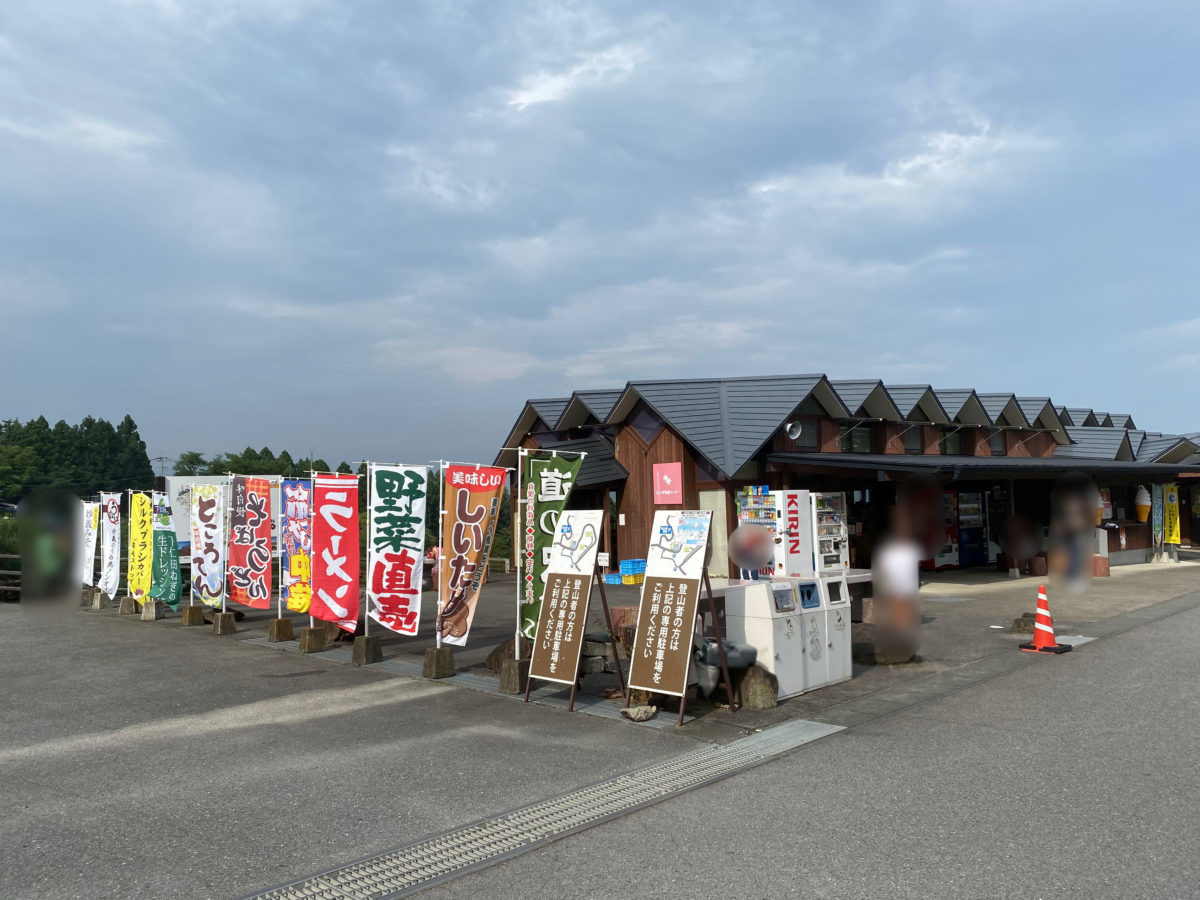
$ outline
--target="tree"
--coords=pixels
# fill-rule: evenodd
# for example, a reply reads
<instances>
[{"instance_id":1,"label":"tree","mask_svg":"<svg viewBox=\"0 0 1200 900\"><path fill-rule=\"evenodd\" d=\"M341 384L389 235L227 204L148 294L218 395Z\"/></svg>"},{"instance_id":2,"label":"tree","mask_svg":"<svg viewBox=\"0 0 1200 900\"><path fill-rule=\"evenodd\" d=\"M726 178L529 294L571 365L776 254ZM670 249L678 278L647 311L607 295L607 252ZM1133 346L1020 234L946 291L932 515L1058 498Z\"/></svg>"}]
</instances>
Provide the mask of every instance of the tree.
<instances>
[{"instance_id":1,"label":"tree","mask_svg":"<svg viewBox=\"0 0 1200 900\"><path fill-rule=\"evenodd\" d=\"M336 470L337 473L342 474L353 474L353 471L350 466L347 462L343 461L339 465Z\"/></svg>"},{"instance_id":2,"label":"tree","mask_svg":"<svg viewBox=\"0 0 1200 900\"><path fill-rule=\"evenodd\" d=\"M189 450L181 453L175 462L173 471L175 476L193 476L202 474L206 470L209 463L199 451Z\"/></svg>"}]
</instances>

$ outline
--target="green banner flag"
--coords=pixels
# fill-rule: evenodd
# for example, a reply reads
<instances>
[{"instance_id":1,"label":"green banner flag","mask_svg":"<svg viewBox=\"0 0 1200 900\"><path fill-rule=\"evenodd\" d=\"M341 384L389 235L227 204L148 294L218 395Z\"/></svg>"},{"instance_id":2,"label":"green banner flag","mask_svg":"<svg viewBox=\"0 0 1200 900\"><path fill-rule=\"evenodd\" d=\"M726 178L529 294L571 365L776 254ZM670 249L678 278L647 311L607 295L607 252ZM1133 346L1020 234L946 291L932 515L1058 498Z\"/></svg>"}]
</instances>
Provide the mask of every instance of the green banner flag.
<instances>
[{"instance_id":1,"label":"green banner flag","mask_svg":"<svg viewBox=\"0 0 1200 900\"><path fill-rule=\"evenodd\" d=\"M153 559L152 566L152 580L149 597L154 600L161 600L174 610L178 609L182 594L182 576L176 534L167 495L161 492L154 492L152 502Z\"/></svg>"},{"instance_id":2,"label":"green banner flag","mask_svg":"<svg viewBox=\"0 0 1200 900\"><path fill-rule=\"evenodd\" d=\"M553 541L559 516L566 504L579 471L583 457L579 455L565 456L534 450L522 456L519 528L520 538L520 633L531 640L535 638L550 548Z\"/></svg>"}]
</instances>

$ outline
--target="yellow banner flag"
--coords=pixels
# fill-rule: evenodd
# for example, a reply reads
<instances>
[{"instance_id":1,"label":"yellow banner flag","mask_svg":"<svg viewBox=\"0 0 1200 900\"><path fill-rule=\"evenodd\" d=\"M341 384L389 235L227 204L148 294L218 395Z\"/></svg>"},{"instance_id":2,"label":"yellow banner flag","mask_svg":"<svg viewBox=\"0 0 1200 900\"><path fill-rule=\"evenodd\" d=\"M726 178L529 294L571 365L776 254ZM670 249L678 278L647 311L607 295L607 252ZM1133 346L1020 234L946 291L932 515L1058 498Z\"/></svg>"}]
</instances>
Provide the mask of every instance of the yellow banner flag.
<instances>
[{"instance_id":1,"label":"yellow banner flag","mask_svg":"<svg viewBox=\"0 0 1200 900\"><path fill-rule=\"evenodd\" d=\"M147 493L131 493L130 516L130 536L128 552L128 593L136 599L139 604L144 604L150 589L152 580L153 546L152 531L153 520L151 498Z\"/></svg>"},{"instance_id":2,"label":"yellow banner flag","mask_svg":"<svg viewBox=\"0 0 1200 900\"><path fill-rule=\"evenodd\" d=\"M1165 500L1164 507L1164 544L1181 544L1180 519L1179 490L1178 485L1170 484L1165 486L1164 493Z\"/></svg>"}]
</instances>

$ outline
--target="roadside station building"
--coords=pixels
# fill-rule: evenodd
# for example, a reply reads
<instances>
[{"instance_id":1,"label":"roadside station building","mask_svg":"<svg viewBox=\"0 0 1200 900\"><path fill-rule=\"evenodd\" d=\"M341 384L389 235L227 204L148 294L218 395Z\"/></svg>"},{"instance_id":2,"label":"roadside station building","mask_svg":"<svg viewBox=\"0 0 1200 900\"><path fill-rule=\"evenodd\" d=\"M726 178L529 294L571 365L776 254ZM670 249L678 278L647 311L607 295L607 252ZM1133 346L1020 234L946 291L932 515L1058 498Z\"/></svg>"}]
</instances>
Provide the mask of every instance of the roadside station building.
<instances>
[{"instance_id":1,"label":"roadside station building","mask_svg":"<svg viewBox=\"0 0 1200 900\"><path fill-rule=\"evenodd\" d=\"M658 504L657 508L697 508L713 510L713 576L726 576L726 536L737 524L737 498L744 487L758 485L846 493L853 567L868 567L873 543L884 534L899 482L920 474L940 481L949 496L976 498L987 511L988 546L951 564L994 565L1006 519L1015 515L1042 527L1049 522L1051 488L1062 475L1079 471L1092 477L1103 492L1111 563L1145 561L1151 547L1150 524L1136 521L1134 503L1139 485L1180 484L1182 543L1200 542L1200 432L1182 435L1139 430L1131 416L1057 405L1049 398L864 380L836 381L817 375L630 382L618 389L575 392L568 397L527 400L496 459L499 464L516 466L518 447L587 452L569 506L607 510L602 547L615 560L644 556L655 506L654 464L681 463L682 504Z\"/></svg>"}]
</instances>

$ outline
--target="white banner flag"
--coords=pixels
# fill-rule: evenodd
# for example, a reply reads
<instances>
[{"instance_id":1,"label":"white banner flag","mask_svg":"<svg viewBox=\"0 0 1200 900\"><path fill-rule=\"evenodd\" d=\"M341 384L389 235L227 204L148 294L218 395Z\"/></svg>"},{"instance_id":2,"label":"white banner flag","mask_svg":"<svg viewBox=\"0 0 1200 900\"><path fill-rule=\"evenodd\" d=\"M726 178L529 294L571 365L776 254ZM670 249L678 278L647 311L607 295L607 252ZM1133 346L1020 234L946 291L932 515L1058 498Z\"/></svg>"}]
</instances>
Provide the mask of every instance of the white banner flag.
<instances>
[{"instance_id":1,"label":"white banner flag","mask_svg":"<svg viewBox=\"0 0 1200 900\"><path fill-rule=\"evenodd\" d=\"M120 493L102 493L99 511L100 522L101 566L98 587L111 599L115 598L119 585L121 548L120 509Z\"/></svg>"},{"instance_id":2,"label":"white banner flag","mask_svg":"<svg viewBox=\"0 0 1200 900\"><path fill-rule=\"evenodd\" d=\"M82 532L80 566L80 580L83 585L90 587L95 584L95 556L99 518L99 504L95 502L83 502Z\"/></svg>"},{"instance_id":3,"label":"white banner flag","mask_svg":"<svg viewBox=\"0 0 1200 900\"><path fill-rule=\"evenodd\" d=\"M371 465L368 470L369 492L369 524L367 562L367 583L368 613L374 621L400 634L416 635L419 625L425 537L426 499L428 487L428 469L423 466L387 466Z\"/></svg>"},{"instance_id":4,"label":"white banner flag","mask_svg":"<svg viewBox=\"0 0 1200 900\"><path fill-rule=\"evenodd\" d=\"M216 484L193 484L191 488L190 541L191 575L191 588L192 598L206 605L220 608L223 599L225 582L224 497L224 486Z\"/></svg>"}]
</instances>

